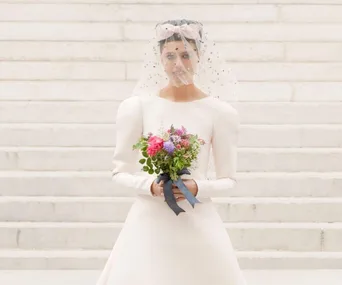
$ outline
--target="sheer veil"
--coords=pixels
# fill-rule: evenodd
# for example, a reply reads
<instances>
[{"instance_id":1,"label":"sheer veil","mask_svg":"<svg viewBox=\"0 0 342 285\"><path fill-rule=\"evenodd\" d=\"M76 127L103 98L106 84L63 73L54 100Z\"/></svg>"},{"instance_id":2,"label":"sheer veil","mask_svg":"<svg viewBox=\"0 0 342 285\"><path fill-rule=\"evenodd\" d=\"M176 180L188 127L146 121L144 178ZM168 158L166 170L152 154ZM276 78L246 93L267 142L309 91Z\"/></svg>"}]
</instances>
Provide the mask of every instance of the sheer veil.
<instances>
[{"instance_id":1,"label":"sheer veil","mask_svg":"<svg viewBox=\"0 0 342 285\"><path fill-rule=\"evenodd\" d=\"M238 82L232 70L227 64L219 52L218 44L211 40L208 34L204 31L203 24L197 21L181 19L182 20L172 20L156 24L154 35L147 45L145 50L141 75L132 93L133 96L158 96L161 90L170 84L177 87L189 84L193 84L205 94L233 104L238 101L237 92L238 86ZM214 166L212 151L211 149L209 159L207 177L209 179L215 179L216 176ZM178 43L177 47L174 42Z\"/></svg>"}]
</instances>

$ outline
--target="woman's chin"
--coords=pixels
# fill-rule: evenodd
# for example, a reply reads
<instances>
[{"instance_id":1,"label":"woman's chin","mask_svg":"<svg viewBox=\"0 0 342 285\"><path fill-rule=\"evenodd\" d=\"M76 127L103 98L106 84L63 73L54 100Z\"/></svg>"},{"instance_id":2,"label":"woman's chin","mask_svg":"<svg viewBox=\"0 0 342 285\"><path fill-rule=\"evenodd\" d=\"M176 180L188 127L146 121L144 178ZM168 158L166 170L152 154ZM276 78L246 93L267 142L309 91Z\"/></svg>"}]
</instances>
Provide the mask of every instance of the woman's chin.
<instances>
[{"instance_id":1,"label":"woman's chin","mask_svg":"<svg viewBox=\"0 0 342 285\"><path fill-rule=\"evenodd\" d=\"M176 79L178 80L173 80L171 81L172 85L176 87L180 87L189 85L193 84L193 80L187 79L182 80Z\"/></svg>"}]
</instances>

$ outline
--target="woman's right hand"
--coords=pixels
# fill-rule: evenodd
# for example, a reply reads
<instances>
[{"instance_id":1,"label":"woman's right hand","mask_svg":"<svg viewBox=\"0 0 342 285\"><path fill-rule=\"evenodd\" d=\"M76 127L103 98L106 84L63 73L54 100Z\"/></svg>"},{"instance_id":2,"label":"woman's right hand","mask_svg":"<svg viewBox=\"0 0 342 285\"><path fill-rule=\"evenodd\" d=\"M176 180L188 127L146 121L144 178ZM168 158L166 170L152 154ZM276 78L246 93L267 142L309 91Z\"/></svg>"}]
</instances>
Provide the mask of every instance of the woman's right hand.
<instances>
[{"instance_id":1,"label":"woman's right hand","mask_svg":"<svg viewBox=\"0 0 342 285\"><path fill-rule=\"evenodd\" d=\"M158 185L155 180L151 186L151 194L155 197L164 197L163 187L164 183L164 181L160 181ZM185 199L184 195L181 193L177 186L173 184L172 187L173 192L177 202Z\"/></svg>"},{"instance_id":2,"label":"woman's right hand","mask_svg":"<svg viewBox=\"0 0 342 285\"><path fill-rule=\"evenodd\" d=\"M158 184L155 180L153 183L151 187L151 192L153 195L154 196L160 197L164 197L163 188L164 181L162 179Z\"/></svg>"}]
</instances>

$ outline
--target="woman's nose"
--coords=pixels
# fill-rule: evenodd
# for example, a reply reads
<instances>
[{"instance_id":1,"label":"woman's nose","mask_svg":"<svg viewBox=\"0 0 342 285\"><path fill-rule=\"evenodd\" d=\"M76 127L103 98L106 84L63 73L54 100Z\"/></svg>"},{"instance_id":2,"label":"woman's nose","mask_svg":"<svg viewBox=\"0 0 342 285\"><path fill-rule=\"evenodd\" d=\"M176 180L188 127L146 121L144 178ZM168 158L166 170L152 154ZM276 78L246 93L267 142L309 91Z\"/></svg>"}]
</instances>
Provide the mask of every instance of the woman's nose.
<instances>
[{"instance_id":1,"label":"woman's nose","mask_svg":"<svg viewBox=\"0 0 342 285\"><path fill-rule=\"evenodd\" d=\"M175 63L174 62L175 67L179 68L183 67L183 63L180 57L177 57Z\"/></svg>"}]
</instances>

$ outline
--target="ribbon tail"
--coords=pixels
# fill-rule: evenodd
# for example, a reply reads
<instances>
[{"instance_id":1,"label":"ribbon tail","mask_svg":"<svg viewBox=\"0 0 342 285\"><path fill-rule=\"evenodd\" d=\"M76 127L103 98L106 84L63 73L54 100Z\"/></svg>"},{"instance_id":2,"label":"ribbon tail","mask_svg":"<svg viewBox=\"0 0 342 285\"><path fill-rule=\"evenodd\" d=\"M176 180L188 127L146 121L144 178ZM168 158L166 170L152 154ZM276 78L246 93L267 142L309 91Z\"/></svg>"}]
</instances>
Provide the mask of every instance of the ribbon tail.
<instances>
[{"instance_id":1,"label":"ribbon tail","mask_svg":"<svg viewBox=\"0 0 342 285\"><path fill-rule=\"evenodd\" d=\"M174 182L176 185L184 195L185 197L192 206L194 209L195 204L197 203L201 203L189 190L185 185L180 177L178 180Z\"/></svg>"},{"instance_id":2,"label":"ribbon tail","mask_svg":"<svg viewBox=\"0 0 342 285\"><path fill-rule=\"evenodd\" d=\"M185 212L185 210L178 206L177 202L174 196L174 194L172 190L172 180L168 180L163 186L165 201L168 205L173 211L177 216L182 212Z\"/></svg>"}]
</instances>

